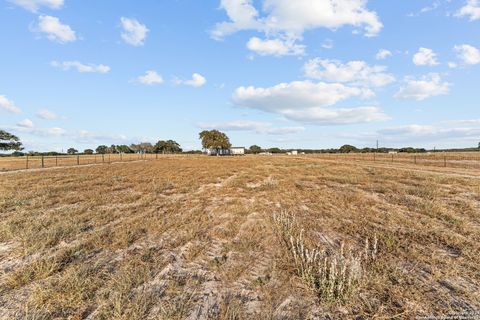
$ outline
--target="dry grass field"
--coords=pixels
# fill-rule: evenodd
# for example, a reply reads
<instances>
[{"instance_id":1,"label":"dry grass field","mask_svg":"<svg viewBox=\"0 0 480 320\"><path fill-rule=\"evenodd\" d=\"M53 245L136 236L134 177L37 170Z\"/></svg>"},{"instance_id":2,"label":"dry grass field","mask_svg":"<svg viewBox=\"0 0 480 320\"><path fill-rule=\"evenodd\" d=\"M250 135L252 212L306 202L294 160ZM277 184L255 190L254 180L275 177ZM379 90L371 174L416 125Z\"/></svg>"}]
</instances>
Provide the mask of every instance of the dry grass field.
<instances>
[{"instance_id":1,"label":"dry grass field","mask_svg":"<svg viewBox=\"0 0 480 320\"><path fill-rule=\"evenodd\" d=\"M480 311L480 170L352 161L337 161L312 157L253 157L225 158L194 156L163 158L157 161L142 161L0 174L0 319L411 319L418 316Z\"/></svg>"}]
</instances>

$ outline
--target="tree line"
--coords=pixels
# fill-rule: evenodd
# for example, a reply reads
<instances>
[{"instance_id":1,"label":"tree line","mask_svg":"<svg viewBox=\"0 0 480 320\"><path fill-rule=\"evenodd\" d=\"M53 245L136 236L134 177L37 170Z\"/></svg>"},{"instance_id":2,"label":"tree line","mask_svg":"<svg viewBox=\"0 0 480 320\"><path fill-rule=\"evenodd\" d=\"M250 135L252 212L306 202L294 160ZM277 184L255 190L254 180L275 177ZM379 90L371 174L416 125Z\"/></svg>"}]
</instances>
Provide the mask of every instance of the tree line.
<instances>
[{"instance_id":1,"label":"tree line","mask_svg":"<svg viewBox=\"0 0 480 320\"><path fill-rule=\"evenodd\" d=\"M160 140L154 144L147 142L143 142L138 144L122 145L100 145L95 150L91 149L85 149L82 153L74 148L67 149L67 154L95 154L119 154L140 153L144 154L151 153L171 154L178 153L203 153L199 150L195 150L184 152L179 143L173 140ZM346 144L337 149L333 148L327 149L283 149L275 147L271 148L263 148L257 145L253 145L246 149L246 153L253 154L258 154L263 152L275 154L279 154L289 152L295 150L299 152L308 154L317 153L384 153L392 152L409 153L423 153L433 151L422 148L405 147L403 148L358 148L352 145ZM15 151L11 154L18 157L26 154L33 155L60 155L63 153L55 152L35 152L31 151L27 153L22 152L23 146L19 138L13 134L0 129L0 151ZM203 149L215 149L217 152L222 149L231 149L231 144L229 138L225 133L217 130L204 130L198 134ZM477 148L450 149L438 150L439 151L464 152L480 150L480 142Z\"/></svg>"}]
</instances>

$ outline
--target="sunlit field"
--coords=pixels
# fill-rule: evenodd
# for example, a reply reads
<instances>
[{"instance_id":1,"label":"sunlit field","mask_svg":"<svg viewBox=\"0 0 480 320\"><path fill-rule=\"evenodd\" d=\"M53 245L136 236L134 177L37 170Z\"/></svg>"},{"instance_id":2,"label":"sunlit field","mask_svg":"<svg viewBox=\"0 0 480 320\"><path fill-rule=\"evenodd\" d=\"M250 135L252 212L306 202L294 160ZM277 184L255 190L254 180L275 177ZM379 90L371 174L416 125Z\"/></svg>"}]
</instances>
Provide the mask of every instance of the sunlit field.
<instances>
[{"instance_id":1,"label":"sunlit field","mask_svg":"<svg viewBox=\"0 0 480 320\"><path fill-rule=\"evenodd\" d=\"M399 319L480 310L480 168L471 166L448 166L423 164L410 161L395 162L309 156L254 156L238 157L173 156L154 159L96 165L14 172L0 173L0 319L222 319Z\"/></svg>"}]
</instances>

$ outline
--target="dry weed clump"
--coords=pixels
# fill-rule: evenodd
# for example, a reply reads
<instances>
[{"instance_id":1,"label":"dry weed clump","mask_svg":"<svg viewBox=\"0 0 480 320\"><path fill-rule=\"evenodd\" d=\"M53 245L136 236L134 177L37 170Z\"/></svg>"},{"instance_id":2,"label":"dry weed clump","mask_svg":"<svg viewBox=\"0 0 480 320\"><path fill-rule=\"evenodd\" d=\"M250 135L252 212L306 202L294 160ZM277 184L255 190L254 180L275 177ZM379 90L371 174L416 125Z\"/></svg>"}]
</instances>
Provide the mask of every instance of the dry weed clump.
<instances>
[{"instance_id":1,"label":"dry weed clump","mask_svg":"<svg viewBox=\"0 0 480 320\"><path fill-rule=\"evenodd\" d=\"M298 274L313 291L323 300L329 302L344 302L349 298L368 271L365 267L366 262L371 259L375 259L378 251L378 241L376 235L371 245L368 239L365 240L365 248L354 253L351 248L346 251L343 241L339 248L331 248L327 249L320 246L309 248L304 239L304 230L299 225L294 216L294 215L285 211L273 214L273 220L277 235L280 238L288 252L293 259Z\"/></svg>"}]
</instances>

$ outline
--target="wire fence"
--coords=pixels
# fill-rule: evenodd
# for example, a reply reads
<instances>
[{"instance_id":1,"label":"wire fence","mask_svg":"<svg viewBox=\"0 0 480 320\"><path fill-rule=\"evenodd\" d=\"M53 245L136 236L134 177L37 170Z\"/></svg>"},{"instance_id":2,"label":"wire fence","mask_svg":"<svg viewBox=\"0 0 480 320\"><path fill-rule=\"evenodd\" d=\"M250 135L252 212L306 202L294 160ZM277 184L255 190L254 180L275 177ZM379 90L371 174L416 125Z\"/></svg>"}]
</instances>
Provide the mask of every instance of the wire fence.
<instances>
[{"instance_id":1,"label":"wire fence","mask_svg":"<svg viewBox=\"0 0 480 320\"><path fill-rule=\"evenodd\" d=\"M155 160L164 155L159 154L95 154L91 155L70 155L48 156L33 156L11 157L6 157L0 158L0 171L8 171L49 168L86 165L115 163L120 162L128 162L144 160Z\"/></svg>"},{"instance_id":2,"label":"wire fence","mask_svg":"<svg viewBox=\"0 0 480 320\"><path fill-rule=\"evenodd\" d=\"M480 152L457 153L437 152L439 153L415 154L399 153L395 154L375 153L322 154L311 154L306 156L320 159L342 161L352 161L375 162L398 164L403 164L457 168L463 168L480 169ZM0 171L10 171L49 168L113 163L164 159L174 155L152 154L94 154L92 155L70 155L46 156L0 157ZM192 156L183 154L174 157L185 156Z\"/></svg>"},{"instance_id":3,"label":"wire fence","mask_svg":"<svg viewBox=\"0 0 480 320\"><path fill-rule=\"evenodd\" d=\"M416 154L406 153L398 153L394 154L378 153L359 153L337 154L316 154L315 157L317 158L333 160L359 161L378 162L387 163L408 164L440 167L465 168L480 169L480 152L451 153L445 152L439 152L435 153Z\"/></svg>"}]
</instances>

